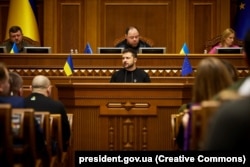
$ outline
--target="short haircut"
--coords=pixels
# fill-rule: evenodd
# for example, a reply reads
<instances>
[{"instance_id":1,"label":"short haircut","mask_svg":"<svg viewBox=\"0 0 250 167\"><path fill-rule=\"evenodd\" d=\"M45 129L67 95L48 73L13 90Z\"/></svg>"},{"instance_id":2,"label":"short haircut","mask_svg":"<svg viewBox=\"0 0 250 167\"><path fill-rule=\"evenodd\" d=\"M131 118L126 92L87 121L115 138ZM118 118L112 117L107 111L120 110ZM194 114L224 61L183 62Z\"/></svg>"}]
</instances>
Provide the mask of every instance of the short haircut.
<instances>
[{"instance_id":1,"label":"short haircut","mask_svg":"<svg viewBox=\"0 0 250 167\"><path fill-rule=\"evenodd\" d=\"M132 56L135 58L137 58L137 53L134 49L130 48L127 48L123 50L122 54L130 52L131 54L132 52Z\"/></svg>"},{"instance_id":2,"label":"short haircut","mask_svg":"<svg viewBox=\"0 0 250 167\"><path fill-rule=\"evenodd\" d=\"M11 28L10 26L9 33L15 33L19 31L22 33L22 29L18 26L12 26Z\"/></svg>"},{"instance_id":3,"label":"short haircut","mask_svg":"<svg viewBox=\"0 0 250 167\"><path fill-rule=\"evenodd\" d=\"M0 83L6 80L7 78L6 70L7 68L5 64L0 62Z\"/></svg>"},{"instance_id":4,"label":"short haircut","mask_svg":"<svg viewBox=\"0 0 250 167\"><path fill-rule=\"evenodd\" d=\"M130 26L126 28L125 33L126 34L128 34L129 30L134 29L135 29L139 32L138 28L134 26Z\"/></svg>"},{"instance_id":5,"label":"short haircut","mask_svg":"<svg viewBox=\"0 0 250 167\"><path fill-rule=\"evenodd\" d=\"M18 73L14 72L10 72L9 74L10 78L10 92L14 94L12 95L18 95L20 88L22 88L23 84L23 80L22 78Z\"/></svg>"}]
</instances>

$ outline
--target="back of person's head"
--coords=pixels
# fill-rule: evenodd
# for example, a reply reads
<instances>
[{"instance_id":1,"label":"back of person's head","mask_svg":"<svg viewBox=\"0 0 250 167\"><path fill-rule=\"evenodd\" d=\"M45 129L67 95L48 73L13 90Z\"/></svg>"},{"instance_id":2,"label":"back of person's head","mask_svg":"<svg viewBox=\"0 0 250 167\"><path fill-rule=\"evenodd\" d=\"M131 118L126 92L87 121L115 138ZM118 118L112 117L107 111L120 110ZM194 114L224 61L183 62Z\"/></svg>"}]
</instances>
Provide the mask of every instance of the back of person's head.
<instances>
[{"instance_id":1,"label":"back of person's head","mask_svg":"<svg viewBox=\"0 0 250 167\"><path fill-rule=\"evenodd\" d=\"M243 47L245 56L246 56L248 65L250 66L250 28L247 32L247 33L244 39L244 43Z\"/></svg>"},{"instance_id":2,"label":"back of person's head","mask_svg":"<svg viewBox=\"0 0 250 167\"><path fill-rule=\"evenodd\" d=\"M221 42L223 45L225 41L231 34L235 34L235 32L232 28L228 28L224 30L221 35Z\"/></svg>"},{"instance_id":3,"label":"back of person's head","mask_svg":"<svg viewBox=\"0 0 250 167\"><path fill-rule=\"evenodd\" d=\"M32 92L35 93L39 93L43 94L47 96L49 96L51 92L51 83L49 79L47 79L49 78L43 75L38 75L34 77L32 81Z\"/></svg>"},{"instance_id":4,"label":"back of person's head","mask_svg":"<svg viewBox=\"0 0 250 167\"><path fill-rule=\"evenodd\" d=\"M122 53L122 54L127 53L131 53L134 58L137 58L137 53L134 49L130 48L125 48Z\"/></svg>"},{"instance_id":5,"label":"back of person's head","mask_svg":"<svg viewBox=\"0 0 250 167\"><path fill-rule=\"evenodd\" d=\"M22 29L18 26L12 26L11 28L10 26L9 33L15 33L19 31L22 33Z\"/></svg>"},{"instance_id":6,"label":"back of person's head","mask_svg":"<svg viewBox=\"0 0 250 167\"><path fill-rule=\"evenodd\" d=\"M6 65L5 64L0 62L0 95L3 96L7 96L9 93L9 87L10 89L9 80L9 73Z\"/></svg>"},{"instance_id":7,"label":"back of person's head","mask_svg":"<svg viewBox=\"0 0 250 167\"><path fill-rule=\"evenodd\" d=\"M231 75L232 79L234 82L238 80L238 72L236 68L232 63L227 60L223 59L221 59L222 63L224 64Z\"/></svg>"},{"instance_id":8,"label":"back of person's head","mask_svg":"<svg viewBox=\"0 0 250 167\"><path fill-rule=\"evenodd\" d=\"M217 58L212 57L209 57L202 59L198 65L197 70L196 76L195 77L193 89L192 100L194 102L198 102L198 103L204 100L208 100L212 99L215 95L232 84L233 83L232 78L229 72L223 63Z\"/></svg>"},{"instance_id":9,"label":"back of person's head","mask_svg":"<svg viewBox=\"0 0 250 167\"><path fill-rule=\"evenodd\" d=\"M22 96L23 94L22 88L23 86L23 81L22 77L17 73L15 72L11 72L9 73L10 79L10 95L13 96Z\"/></svg>"}]
</instances>

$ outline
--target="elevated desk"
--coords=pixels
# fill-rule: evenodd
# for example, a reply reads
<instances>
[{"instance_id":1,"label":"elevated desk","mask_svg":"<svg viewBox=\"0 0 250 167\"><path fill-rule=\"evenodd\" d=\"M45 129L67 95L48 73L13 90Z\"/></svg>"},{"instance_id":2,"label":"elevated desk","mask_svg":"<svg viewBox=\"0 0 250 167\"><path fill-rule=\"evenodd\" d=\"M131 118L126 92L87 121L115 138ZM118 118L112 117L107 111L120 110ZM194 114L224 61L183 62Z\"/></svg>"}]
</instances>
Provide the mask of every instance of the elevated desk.
<instances>
[{"instance_id":1,"label":"elevated desk","mask_svg":"<svg viewBox=\"0 0 250 167\"><path fill-rule=\"evenodd\" d=\"M72 154L76 150L172 150L173 148L171 134L170 115L173 113L177 113L177 111L182 104L191 101L191 84L146 83L127 84L113 83L73 83L71 84L59 83L55 85L58 89L58 97L63 102L67 109L67 112L74 114L73 133L73 139Z\"/></svg>"}]
</instances>

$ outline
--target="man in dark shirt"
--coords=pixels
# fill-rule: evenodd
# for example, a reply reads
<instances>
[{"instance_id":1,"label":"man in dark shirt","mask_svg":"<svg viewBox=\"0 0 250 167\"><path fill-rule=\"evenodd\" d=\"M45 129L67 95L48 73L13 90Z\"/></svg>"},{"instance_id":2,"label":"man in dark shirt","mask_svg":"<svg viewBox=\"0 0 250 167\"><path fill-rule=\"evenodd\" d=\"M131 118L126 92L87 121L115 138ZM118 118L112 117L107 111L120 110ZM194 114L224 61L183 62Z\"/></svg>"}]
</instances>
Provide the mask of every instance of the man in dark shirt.
<instances>
[{"instance_id":1,"label":"man in dark shirt","mask_svg":"<svg viewBox=\"0 0 250 167\"><path fill-rule=\"evenodd\" d=\"M43 111L48 111L52 114L60 114L61 116L62 124L63 142L64 146L64 150L65 152L68 146L68 142L70 137L70 127L66 111L63 104L59 101L54 100L48 96L52 95L51 94L51 89L52 87L50 81L47 77L42 75L37 75L39 76L35 76L32 82L32 92L29 96L25 98L25 103L26 107L33 108L36 112Z\"/></svg>"},{"instance_id":2,"label":"man in dark shirt","mask_svg":"<svg viewBox=\"0 0 250 167\"><path fill-rule=\"evenodd\" d=\"M125 39L121 42L116 45L116 47L121 47L126 49L127 48L131 48L133 49L138 53L140 47L151 47L150 45L145 42L143 42L140 38L139 32L137 28L133 26L131 26L127 28L125 34Z\"/></svg>"},{"instance_id":3,"label":"man in dark shirt","mask_svg":"<svg viewBox=\"0 0 250 167\"><path fill-rule=\"evenodd\" d=\"M23 40L23 35L21 27L17 26L12 26L9 30L9 40L1 44L2 46L6 46L6 48L8 53L10 52L12 48L14 43L16 43L16 44L18 48L18 53L20 53L24 52L24 47L30 46L34 46L32 45L27 42Z\"/></svg>"},{"instance_id":4,"label":"man in dark shirt","mask_svg":"<svg viewBox=\"0 0 250 167\"><path fill-rule=\"evenodd\" d=\"M123 67L125 68L119 69L121 70L115 72L112 76L110 82L133 83L151 82L149 75L143 70L136 67L137 55L137 54L133 49L129 48L123 51L122 59Z\"/></svg>"}]
</instances>

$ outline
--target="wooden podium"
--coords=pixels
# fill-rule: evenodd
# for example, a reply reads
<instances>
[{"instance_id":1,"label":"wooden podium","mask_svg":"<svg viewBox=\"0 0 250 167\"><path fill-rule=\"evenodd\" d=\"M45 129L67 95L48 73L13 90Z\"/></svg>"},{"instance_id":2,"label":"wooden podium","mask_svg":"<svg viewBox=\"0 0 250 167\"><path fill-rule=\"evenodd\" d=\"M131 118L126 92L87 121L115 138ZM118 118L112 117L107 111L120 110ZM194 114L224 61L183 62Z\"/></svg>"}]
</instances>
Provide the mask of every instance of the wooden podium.
<instances>
[{"instance_id":1,"label":"wooden podium","mask_svg":"<svg viewBox=\"0 0 250 167\"><path fill-rule=\"evenodd\" d=\"M72 151L81 150L87 151L96 150L100 150L102 151L109 150L172 150L173 147L171 134L170 115L177 112L178 108L184 103L191 101L191 91L192 85L177 83L176 84L158 83L74 83L70 84L62 83L55 86L58 88L58 97L64 104L67 109L67 112L74 114L73 127L73 138Z\"/></svg>"}]
</instances>

